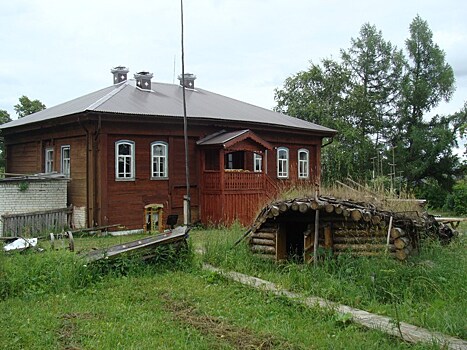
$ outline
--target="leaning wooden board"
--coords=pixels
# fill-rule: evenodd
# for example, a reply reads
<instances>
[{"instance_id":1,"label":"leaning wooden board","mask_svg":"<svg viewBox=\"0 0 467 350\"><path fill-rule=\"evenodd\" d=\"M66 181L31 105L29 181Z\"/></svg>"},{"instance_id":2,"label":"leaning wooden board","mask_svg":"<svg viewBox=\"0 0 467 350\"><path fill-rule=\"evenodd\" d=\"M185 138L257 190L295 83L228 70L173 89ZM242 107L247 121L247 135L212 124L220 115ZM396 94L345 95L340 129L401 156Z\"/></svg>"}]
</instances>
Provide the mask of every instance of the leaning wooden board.
<instances>
[{"instance_id":1,"label":"leaning wooden board","mask_svg":"<svg viewBox=\"0 0 467 350\"><path fill-rule=\"evenodd\" d=\"M115 257L121 254L146 250L155 248L161 245L168 244L185 240L187 237L189 230L186 226L181 226L165 233L129 242L90 252L84 255L85 259L90 262L97 261L103 259L107 259Z\"/></svg>"}]
</instances>

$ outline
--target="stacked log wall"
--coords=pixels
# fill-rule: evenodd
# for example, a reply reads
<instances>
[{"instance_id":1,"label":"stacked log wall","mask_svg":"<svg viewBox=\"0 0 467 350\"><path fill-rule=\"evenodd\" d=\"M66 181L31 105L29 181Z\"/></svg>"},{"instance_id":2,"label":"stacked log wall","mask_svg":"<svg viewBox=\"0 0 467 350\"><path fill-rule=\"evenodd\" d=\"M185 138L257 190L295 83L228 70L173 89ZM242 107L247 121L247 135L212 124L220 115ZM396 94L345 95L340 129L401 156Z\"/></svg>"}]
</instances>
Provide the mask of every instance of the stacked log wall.
<instances>
[{"instance_id":1,"label":"stacked log wall","mask_svg":"<svg viewBox=\"0 0 467 350\"><path fill-rule=\"evenodd\" d=\"M340 200L324 197L317 198L305 198L275 202L270 204L261 211L253 225L249 244L254 253L264 255L277 256L277 237L279 230L279 223L296 220L303 222L314 223L316 209L320 211L319 232L319 247L331 251L334 255L345 254L364 256L369 256L389 254L400 260L406 260L411 253L416 249L421 231L424 227L421 222L402 214L378 210L372 205L365 206L361 203ZM287 235L293 232L286 232Z\"/></svg>"},{"instance_id":2,"label":"stacked log wall","mask_svg":"<svg viewBox=\"0 0 467 350\"><path fill-rule=\"evenodd\" d=\"M253 229L249 239L250 248L253 253L258 255L261 257L275 259L276 257L276 250L277 240L278 226L276 223L266 222L262 224L260 228L256 229Z\"/></svg>"}]
</instances>

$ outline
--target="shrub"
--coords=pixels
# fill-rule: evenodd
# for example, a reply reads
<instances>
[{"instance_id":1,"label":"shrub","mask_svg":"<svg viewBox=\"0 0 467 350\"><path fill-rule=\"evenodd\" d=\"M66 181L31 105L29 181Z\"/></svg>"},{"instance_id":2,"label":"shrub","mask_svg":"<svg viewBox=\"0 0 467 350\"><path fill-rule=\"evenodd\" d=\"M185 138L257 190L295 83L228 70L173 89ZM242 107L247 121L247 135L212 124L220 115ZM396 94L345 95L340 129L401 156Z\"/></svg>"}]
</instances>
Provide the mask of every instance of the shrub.
<instances>
[{"instance_id":1,"label":"shrub","mask_svg":"<svg viewBox=\"0 0 467 350\"><path fill-rule=\"evenodd\" d=\"M458 215L467 215L467 178L459 181L454 185L451 193L447 196L445 205L445 209L453 212Z\"/></svg>"}]
</instances>

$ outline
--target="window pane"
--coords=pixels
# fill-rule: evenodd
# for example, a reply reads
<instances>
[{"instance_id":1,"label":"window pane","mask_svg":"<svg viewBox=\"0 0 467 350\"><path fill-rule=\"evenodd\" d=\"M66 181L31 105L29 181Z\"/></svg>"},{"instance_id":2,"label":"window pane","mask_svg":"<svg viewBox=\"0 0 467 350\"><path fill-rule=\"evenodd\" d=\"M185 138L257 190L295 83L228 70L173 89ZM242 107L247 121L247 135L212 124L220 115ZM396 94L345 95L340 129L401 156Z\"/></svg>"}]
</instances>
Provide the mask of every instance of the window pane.
<instances>
[{"instance_id":1,"label":"window pane","mask_svg":"<svg viewBox=\"0 0 467 350\"><path fill-rule=\"evenodd\" d=\"M131 146L128 144L120 144L118 148L119 152L118 151L119 155L131 155Z\"/></svg>"},{"instance_id":2,"label":"window pane","mask_svg":"<svg viewBox=\"0 0 467 350\"><path fill-rule=\"evenodd\" d=\"M158 155L161 156L165 155L164 148L162 145L156 145L153 147L153 151L154 155Z\"/></svg>"},{"instance_id":3,"label":"window pane","mask_svg":"<svg viewBox=\"0 0 467 350\"><path fill-rule=\"evenodd\" d=\"M116 178L125 179L134 179L134 162L133 158L134 144L129 141L121 141L116 143Z\"/></svg>"},{"instance_id":4,"label":"window pane","mask_svg":"<svg viewBox=\"0 0 467 350\"><path fill-rule=\"evenodd\" d=\"M151 177L167 177L167 145L163 143L152 143L152 172Z\"/></svg>"},{"instance_id":5,"label":"window pane","mask_svg":"<svg viewBox=\"0 0 467 350\"><path fill-rule=\"evenodd\" d=\"M278 174L277 172L278 177L288 178L288 149L284 148L280 148L277 152L277 168Z\"/></svg>"}]
</instances>

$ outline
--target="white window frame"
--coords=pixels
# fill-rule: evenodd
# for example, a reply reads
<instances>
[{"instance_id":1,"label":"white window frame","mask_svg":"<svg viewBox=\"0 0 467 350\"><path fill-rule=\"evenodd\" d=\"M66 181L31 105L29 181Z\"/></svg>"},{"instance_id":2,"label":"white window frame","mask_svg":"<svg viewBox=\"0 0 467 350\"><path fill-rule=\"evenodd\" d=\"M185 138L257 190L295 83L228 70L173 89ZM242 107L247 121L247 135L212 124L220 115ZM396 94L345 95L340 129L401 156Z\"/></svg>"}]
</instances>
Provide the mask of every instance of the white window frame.
<instances>
[{"instance_id":1,"label":"white window frame","mask_svg":"<svg viewBox=\"0 0 467 350\"><path fill-rule=\"evenodd\" d=\"M298 178L303 179L308 179L309 177L309 151L303 148L298 150ZM305 159L301 160L301 154L305 154Z\"/></svg>"},{"instance_id":2,"label":"white window frame","mask_svg":"<svg viewBox=\"0 0 467 350\"><path fill-rule=\"evenodd\" d=\"M263 158L261 154L255 153L253 155L253 168L254 172L262 172L262 160Z\"/></svg>"},{"instance_id":3,"label":"white window frame","mask_svg":"<svg viewBox=\"0 0 467 350\"><path fill-rule=\"evenodd\" d=\"M151 144L151 179L168 179L168 143L161 141L156 141ZM156 146L163 146L163 155L156 155L154 151ZM160 170L160 166L162 163L163 171Z\"/></svg>"},{"instance_id":4,"label":"white window frame","mask_svg":"<svg viewBox=\"0 0 467 350\"><path fill-rule=\"evenodd\" d=\"M67 177L70 177L71 171L71 150L70 145L65 145L61 146L61 173ZM65 152L68 151L68 157L65 157Z\"/></svg>"},{"instance_id":5,"label":"white window frame","mask_svg":"<svg viewBox=\"0 0 467 350\"><path fill-rule=\"evenodd\" d=\"M289 149L285 147L279 147L277 150L277 177L280 178L288 178L289 176ZM280 153L285 152L285 157L282 157Z\"/></svg>"},{"instance_id":6,"label":"white window frame","mask_svg":"<svg viewBox=\"0 0 467 350\"><path fill-rule=\"evenodd\" d=\"M115 179L118 181L135 181L135 142L128 140L120 140L115 143ZM119 155L119 145L130 145L130 155ZM130 168L128 172L124 169L123 173L119 174L119 165L121 161L125 163L129 162Z\"/></svg>"},{"instance_id":7,"label":"white window frame","mask_svg":"<svg viewBox=\"0 0 467 350\"><path fill-rule=\"evenodd\" d=\"M48 147L46 148L45 149L45 163L44 172L47 173L52 173L54 168L53 166L54 160L54 148L52 147Z\"/></svg>"}]
</instances>

